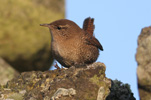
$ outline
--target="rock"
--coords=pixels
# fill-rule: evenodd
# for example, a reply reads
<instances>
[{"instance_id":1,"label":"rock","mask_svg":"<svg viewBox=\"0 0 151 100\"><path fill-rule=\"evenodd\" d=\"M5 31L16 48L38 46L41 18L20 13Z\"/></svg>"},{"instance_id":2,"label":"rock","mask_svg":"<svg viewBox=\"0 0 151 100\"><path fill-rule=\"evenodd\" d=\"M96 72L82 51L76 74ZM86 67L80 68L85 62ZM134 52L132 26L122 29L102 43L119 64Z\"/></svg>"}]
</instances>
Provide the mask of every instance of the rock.
<instances>
[{"instance_id":1,"label":"rock","mask_svg":"<svg viewBox=\"0 0 151 100\"><path fill-rule=\"evenodd\" d=\"M64 69L64 68L48 71L43 72L39 71L25 72L10 81L5 85L1 85L0 88L0 100L2 99L6 99L23 100L21 99L28 100L78 100L135 100L130 90L129 85L125 85L121 83L115 81L113 85L113 81L112 83L112 88L111 85L111 80L107 78L106 79L105 72L106 68L104 64L99 62L90 65L85 68L76 68L73 66L68 69ZM126 99L121 99L122 97L126 97ZM118 99L117 96L118 96L120 97ZM15 98L13 97L17 97L17 99Z\"/></svg>"},{"instance_id":2,"label":"rock","mask_svg":"<svg viewBox=\"0 0 151 100\"><path fill-rule=\"evenodd\" d=\"M6 85L7 81L13 79L14 77L19 75L20 74L7 63L1 58L0 59L0 84L4 85L5 83Z\"/></svg>"},{"instance_id":3,"label":"rock","mask_svg":"<svg viewBox=\"0 0 151 100\"><path fill-rule=\"evenodd\" d=\"M136 59L138 64L137 72L138 82L138 86L140 98L142 100L151 100L151 27L147 27L143 29L142 29L141 33L138 38L138 46L136 55Z\"/></svg>"},{"instance_id":4,"label":"rock","mask_svg":"<svg viewBox=\"0 0 151 100\"><path fill-rule=\"evenodd\" d=\"M51 65L53 60L50 54L50 41L51 37L49 31L41 27L40 28L40 23L51 22L58 19L64 18L64 0L26 0L22 1L18 0L13 1L11 0L1 0L0 3L1 4L0 9L0 25L1 29L0 34L0 57L1 57L17 70L20 72L35 70L45 71L49 69Z\"/></svg>"},{"instance_id":5,"label":"rock","mask_svg":"<svg viewBox=\"0 0 151 100\"><path fill-rule=\"evenodd\" d=\"M117 80L113 80L115 81L112 81L112 84L110 89L110 93L107 97L106 100L136 100L134 96L133 97L133 93L132 93L129 85L128 84L124 84L121 82Z\"/></svg>"},{"instance_id":6,"label":"rock","mask_svg":"<svg viewBox=\"0 0 151 100\"><path fill-rule=\"evenodd\" d=\"M72 100L82 100L87 99L96 100L98 95L99 88L102 87L104 88L103 93L103 100L105 100L105 97L109 94L110 90L109 89L111 86L110 79L107 79L105 76L105 65L102 63L95 63L86 68L80 68L76 69L74 66L68 69L63 69L65 68L48 71L43 72L39 71L25 72L23 73L19 76L10 81L5 85L0 87L1 93L0 91L1 99L13 99L9 97L11 97L15 95L18 95L18 97L23 96L25 100L47 99L46 98L49 100L55 96L56 98L56 92L59 90L57 89L63 88L65 92L66 91L69 89L74 91L68 94L70 95L67 95L68 92L60 94L59 99L60 100ZM21 92L21 91L25 91L26 92ZM3 95L5 95L5 98L4 97Z\"/></svg>"},{"instance_id":7,"label":"rock","mask_svg":"<svg viewBox=\"0 0 151 100\"><path fill-rule=\"evenodd\" d=\"M76 95L76 90L72 89L74 88L67 89L63 88L59 88L54 94L51 98L51 100L55 100L61 98L63 96L67 96L72 97L70 96Z\"/></svg>"}]
</instances>

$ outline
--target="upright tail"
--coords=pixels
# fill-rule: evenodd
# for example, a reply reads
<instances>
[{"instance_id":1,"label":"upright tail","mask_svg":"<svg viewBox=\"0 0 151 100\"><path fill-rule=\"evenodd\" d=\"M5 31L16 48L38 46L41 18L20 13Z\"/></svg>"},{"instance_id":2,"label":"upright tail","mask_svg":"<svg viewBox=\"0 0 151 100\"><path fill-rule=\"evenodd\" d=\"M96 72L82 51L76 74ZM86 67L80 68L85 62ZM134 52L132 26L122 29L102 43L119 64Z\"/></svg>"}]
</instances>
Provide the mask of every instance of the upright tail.
<instances>
[{"instance_id":1,"label":"upright tail","mask_svg":"<svg viewBox=\"0 0 151 100\"><path fill-rule=\"evenodd\" d=\"M83 25L83 30L84 30L89 33L89 34L93 36L93 34L95 26L93 23L94 22L94 18L91 18L89 17L85 19Z\"/></svg>"}]
</instances>

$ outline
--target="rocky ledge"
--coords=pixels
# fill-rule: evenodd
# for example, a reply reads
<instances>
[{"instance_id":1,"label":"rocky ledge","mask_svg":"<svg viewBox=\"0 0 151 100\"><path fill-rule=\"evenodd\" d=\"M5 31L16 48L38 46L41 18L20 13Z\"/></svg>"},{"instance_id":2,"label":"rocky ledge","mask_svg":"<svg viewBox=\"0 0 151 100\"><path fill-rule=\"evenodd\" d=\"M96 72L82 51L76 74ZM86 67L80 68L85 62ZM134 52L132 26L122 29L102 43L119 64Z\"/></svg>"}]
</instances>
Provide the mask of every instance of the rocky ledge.
<instances>
[{"instance_id":1,"label":"rocky ledge","mask_svg":"<svg viewBox=\"0 0 151 100\"><path fill-rule=\"evenodd\" d=\"M75 68L74 66L68 69L64 69L64 68L48 71L43 72L39 71L25 72L10 81L8 81L6 85L1 85L0 88L0 99L5 100L9 99L14 100L135 100L131 91L128 84L122 84L121 82L117 81L113 81L107 78L106 79L105 72L106 68L104 64L99 62L95 63L93 63L93 64L86 67L88 68Z\"/></svg>"}]
</instances>

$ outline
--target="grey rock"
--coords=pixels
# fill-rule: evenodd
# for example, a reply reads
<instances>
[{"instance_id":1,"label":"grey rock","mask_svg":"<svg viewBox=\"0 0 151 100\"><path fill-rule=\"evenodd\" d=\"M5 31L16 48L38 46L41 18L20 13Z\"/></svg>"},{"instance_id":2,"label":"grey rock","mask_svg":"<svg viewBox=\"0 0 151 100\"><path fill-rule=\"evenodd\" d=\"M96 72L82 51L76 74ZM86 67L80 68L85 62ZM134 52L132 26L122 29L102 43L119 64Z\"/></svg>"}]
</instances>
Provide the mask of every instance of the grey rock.
<instances>
[{"instance_id":1,"label":"grey rock","mask_svg":"<svg viewBox=\"0 0 151 100\"><path fill-rule=\"evenodd\" d=\"M20 74L11 66L7 63L4 59L0 58L0 84L3 85L7 83L7 81L12 79L16 76Z\"/></svg>"}]
</instances>

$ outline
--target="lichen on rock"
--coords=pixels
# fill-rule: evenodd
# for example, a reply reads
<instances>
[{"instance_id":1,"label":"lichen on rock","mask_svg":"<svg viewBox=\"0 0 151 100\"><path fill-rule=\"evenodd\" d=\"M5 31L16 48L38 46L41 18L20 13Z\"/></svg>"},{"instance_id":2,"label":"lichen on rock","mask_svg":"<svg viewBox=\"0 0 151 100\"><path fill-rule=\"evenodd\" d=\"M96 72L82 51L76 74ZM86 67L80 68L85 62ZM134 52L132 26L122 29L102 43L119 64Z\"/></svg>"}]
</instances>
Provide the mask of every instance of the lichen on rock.
<instances>
[{"instance_id":1,"label":"lichen on rock","mask_svg":"<svg viewBox=\"0 0 151 100\"><path fill-rule=\"evenodd\" d=\"M82 100L87 99L92 100L96 100L98 96L98 92L100 87L104 87L104 96L102 97L106 97L109 93L109 88L111 87L110 80L111 79L106 78L105 75L105 65L102 63L95 63L86 68L75 68L73 65L71 68L67 69L61 68L63 69L59 69L48 71L43 72L39 71L25 72L8 82L4 87L11 90L9 90L1 89L0 96L4 98L3 95L5 95L5 99L13 96L10 94L18 95L23 95L24 100L25 99L29 99L33 98L36 99L41 98L39 99L49 98L49 99L53 97L56 91L60 88L69 89L71 88L76 91L76 95L64 96L59 97L59 100L72 100Z\"/></svg>"},{"instance_id":2,"label":"lichen on rock","mask_svg":"<svg viewBox=\"0 0 151 100\"><path fill-rule=\"evenodd\" d=\"M116 82L116 85L111 84L111 79L106 78L105 72L106 68L104 64L99 62L92 63L94 64L89 65L85 68L77 68L73 66L67 69L64 68L47 71L43 72L39 71L26 72L22 73L17 77L11 80L5 85L1 85L0 88L0 99L10 99L14 98L15 94L17 98L23 98L23 100L48 100L52 99L61 100L113 100L109 97L117 96L117 94L121 94L125 96L128 96L133 97L130 90L128 90L130 92L125 92L128 94L122 94L123 93L123 91L121 91L125 89L121 88L123 85L119 85L118 87ZM136 99L132 99L128 98L123 100L134 100ZM121 100L119 98L115 100ZM20 100L18 99L13 99L16 100ZM127 86L128 85L124 85L125 86ZM115 85L116 86L116 90L115 87ZM110 95L113 94L115 95Z\"/></svg>"}]
</instances>

